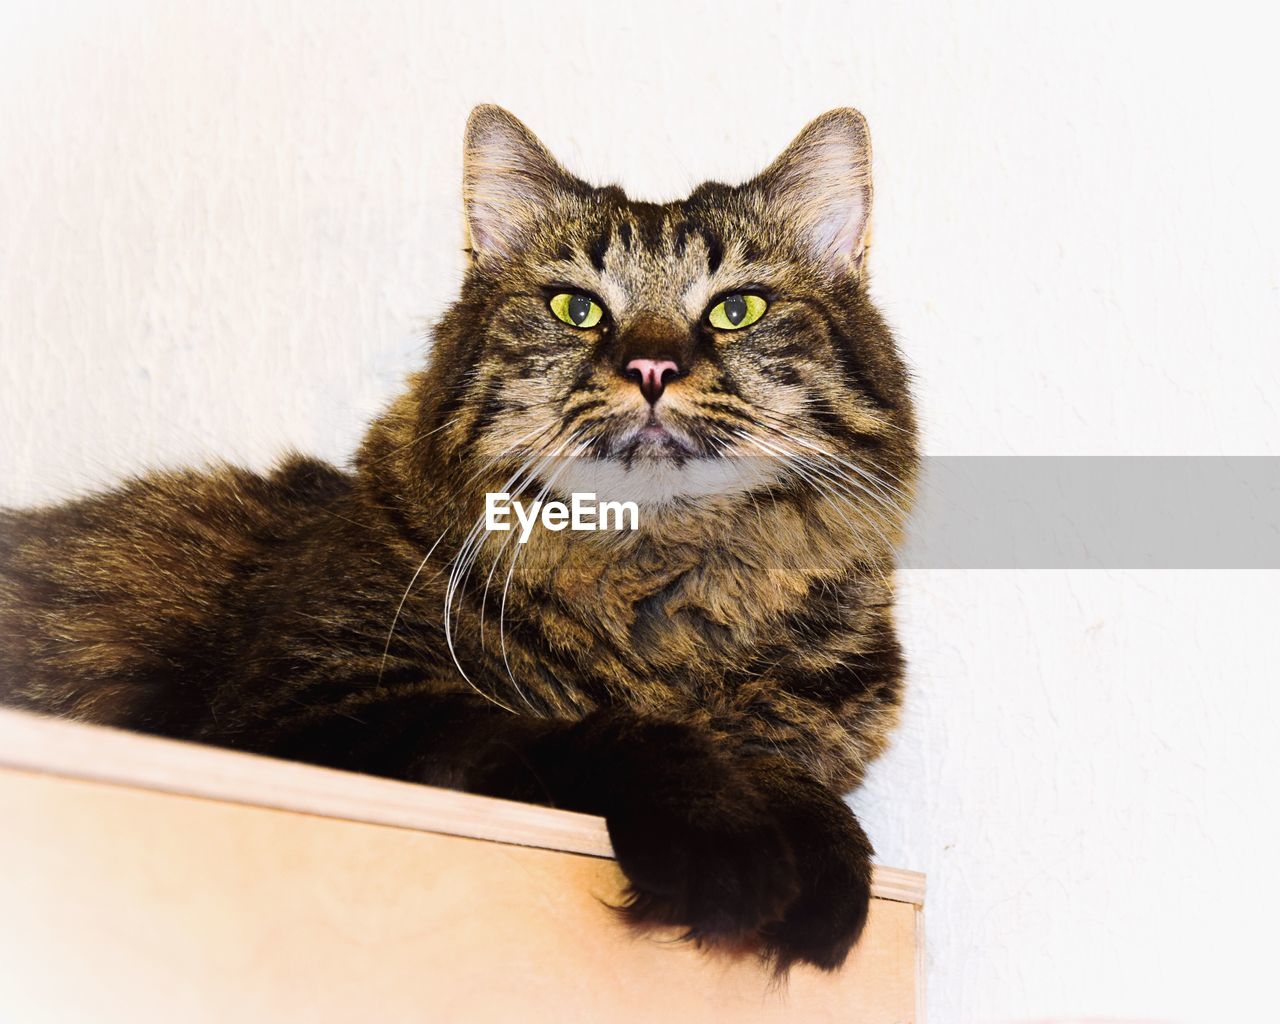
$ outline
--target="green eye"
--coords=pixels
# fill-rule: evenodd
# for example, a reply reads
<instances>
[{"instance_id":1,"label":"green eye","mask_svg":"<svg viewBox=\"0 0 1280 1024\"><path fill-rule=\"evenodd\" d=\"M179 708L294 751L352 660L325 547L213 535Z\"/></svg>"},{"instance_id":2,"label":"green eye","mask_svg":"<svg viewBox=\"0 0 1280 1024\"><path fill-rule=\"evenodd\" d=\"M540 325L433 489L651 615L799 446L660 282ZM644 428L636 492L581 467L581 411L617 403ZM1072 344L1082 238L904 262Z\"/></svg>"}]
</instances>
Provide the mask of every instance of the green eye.
<instances>
[{"instance_id":1,"label":"green eye","mask_svg":"<svg viewBox=\"0 0 1280 1024\"><path fill-rule=\"evenodd\" d=\"M603 308L588 296L574 293L559 293L550 300L550 307L555 316L564 323L583 329L595 327L603 317Z\"/></svg>"},{"instance_id":2,"label":"green eye","mask_svg":"<svg viewBox=\"0 0 1280 1024\"><path fill-rule=\"evenodd\" d=\"M711 326L723 330L736 330L754 323L762 318L767 308L766 300L756 295L743 293L727 296L710 310L708 319Z\"/></svg>"}]
</instances>

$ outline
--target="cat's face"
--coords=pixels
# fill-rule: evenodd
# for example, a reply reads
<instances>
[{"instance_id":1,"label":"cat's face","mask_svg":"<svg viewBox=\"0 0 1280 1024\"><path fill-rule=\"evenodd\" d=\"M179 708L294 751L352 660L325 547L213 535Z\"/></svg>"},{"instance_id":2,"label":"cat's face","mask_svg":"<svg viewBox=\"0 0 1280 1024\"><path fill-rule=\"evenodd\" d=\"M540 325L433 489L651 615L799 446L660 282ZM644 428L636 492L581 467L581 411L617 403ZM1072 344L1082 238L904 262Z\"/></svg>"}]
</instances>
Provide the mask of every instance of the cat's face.
<instances>
[{"instance_id":1,"label":"cat's face","mask_svg":"<svg viewBox=\"0 0 1280 1024\"><path fill-rule=\"evenodd\" d=\"M476 459L510 461L535 452L549 456L539 475L556 487L657 502L758 490L807 472L811 483L838 487L839 463L868 462L911 429L905 376L888 333L864 294L864 269L871 195L867 133L861 115L846 109L819 118L759 177L743 186L702 185L685 201L661 205L630 201L618 188L594 188L569 175L518 121L497 107L478 108L467 132L465 192L473 265L450 327L464 342L445 356L466 365L455 377L460 410Z\"/></svg>"}]
</instances>

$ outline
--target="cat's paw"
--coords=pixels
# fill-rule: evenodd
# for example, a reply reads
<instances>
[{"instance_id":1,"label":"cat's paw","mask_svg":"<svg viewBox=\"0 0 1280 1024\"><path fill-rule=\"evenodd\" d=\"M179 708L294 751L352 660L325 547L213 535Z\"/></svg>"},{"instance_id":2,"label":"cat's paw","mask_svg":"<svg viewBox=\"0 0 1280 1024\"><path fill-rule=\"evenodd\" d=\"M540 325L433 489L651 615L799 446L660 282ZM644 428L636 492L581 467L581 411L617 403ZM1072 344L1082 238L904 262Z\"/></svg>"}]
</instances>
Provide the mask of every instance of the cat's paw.
<instances>
[{"instance_id":1,"label":"cat's paw","mask_svg":"<svg viewBox=\"0 0 1280 1024\"><path fill-rule=\"evenodd\" d=\"M654 792L629 801L606 815L615 855L628 883L627 900L621 909L635 925L679 927L692 940L717 946L745 948L755 944L763 926L780 920L801 890L794 853L770 805L746 773L708 749L685 771L685 785L678 794Z\"/></svg>"},{"instance_id":2,"label":"cat's paw","mask_svg":"<svg viewBox=\"0 0 1280 1024\"><path fill-rule=\"evenodd\" d=\"M806 963L831 972L841 967L864 930L871 902L871 845L852 812L838 796L826 793L804 800L794 789L787 789L780 798L790 801L783 812L784 823L796 851L801 890L781 919L767 924L761 931L762 954L780 976L797 963Z\"/></svg>"},{"instance_id":3,"label":"cat's paw","mask_svg":"<svg viewBox=\"0 0 1280 1024\"><path fill-rule=\"evenodd\" d=\"M765 926L761 934L764 957L778 974L785 974L795 963L807 963L827 971L839 969L860 937L868 916L870 900L869 880L860 865L838 855L805 880L801 893L782 919ZM813 866L812 858L801 857L801 873Z\"/></svg>"},{"instance_id":4,"label":"cat's paw","mask_svg":"<svg viewBox=\"0 0 1280 1024\"><path fill-rule=\"evenodd\" d=\"M636 812L610 818L609 827L615 854L628 882L628 894L623 909L628 920L637 925L677 926L695 941L728 946L749 943L767 923L779 920L800 891L794 857L783 835L763 805L749 806L739 797L731 813L693 815L661 812Z\"/></svg>"}]
</instances>

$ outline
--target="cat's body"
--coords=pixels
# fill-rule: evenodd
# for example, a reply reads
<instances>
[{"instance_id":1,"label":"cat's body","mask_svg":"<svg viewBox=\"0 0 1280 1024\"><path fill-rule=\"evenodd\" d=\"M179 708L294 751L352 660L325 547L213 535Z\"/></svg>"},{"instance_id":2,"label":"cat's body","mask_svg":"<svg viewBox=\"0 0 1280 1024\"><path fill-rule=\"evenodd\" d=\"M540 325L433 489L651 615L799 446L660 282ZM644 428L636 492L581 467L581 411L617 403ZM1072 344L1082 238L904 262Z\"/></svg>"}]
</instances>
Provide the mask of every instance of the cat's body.
<instances>
[{"instance_id":1,"label":"cat's body","mask_svg":"<svg viewBox=\"0 0 1280 1024\"><path fill-rule=\"evenodd\" d=\"M299 457L266 477L228 468L148 477L60 508L3 514L0 529L0 695L18 707L604 814L631 888L634 920L682 925L707 941L755 939L776 963L839 964L865 920L870 846L841 798L884 745L900 704L901 656L892 630L892 547L901 527L917 455L904 369L866 293L862 267L870 196L864 125L851 111L820 119L760 179L743 187L703 186L685 203L645 205L571 179L509 114L481 107L468 129L467 194L473 263L461 298L437 330L430 365L370 431L350 474ZM604 481L641 497L636 532L535 531L527 544L481 529L486 491L549 494Z\"/></svg>"}]
</instances>

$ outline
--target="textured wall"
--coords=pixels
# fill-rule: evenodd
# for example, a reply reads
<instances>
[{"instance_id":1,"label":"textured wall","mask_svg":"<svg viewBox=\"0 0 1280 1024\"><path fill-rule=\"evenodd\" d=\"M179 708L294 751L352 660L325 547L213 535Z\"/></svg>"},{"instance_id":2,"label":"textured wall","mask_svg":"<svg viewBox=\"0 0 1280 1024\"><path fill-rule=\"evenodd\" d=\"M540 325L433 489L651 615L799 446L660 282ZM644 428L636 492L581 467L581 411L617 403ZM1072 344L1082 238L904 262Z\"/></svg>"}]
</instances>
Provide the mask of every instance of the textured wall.
<instances>
[{"instance_id":1,"label":"textured wall","mask_svg":"<svg viewBox=\"0 0 1280 1024\"><path fill-rule=\"evenodd\" d=\"M929 451L941 454L1280 454L1280 196L1274 123L1276 15L1222 5L1178 15L1166 5L960 3L943 5L646 2L615 13L602 6L286 3L4 4L0 26L0 501L54 498L134 469L220 455L261 465L288 445L341 459L423 349L423 332L460 281L459 138L468 107L489 99L511 106L579 173L666 198L705 176L740 179L762 166L811 115L848 103L868 114L877 147L876 290L918 372ZM1082 1014L1216 1021L1246 1018L1271 970L1260 928L1280 906L1259 836L1274 829L1278 580L1274 573L913 573L904 580L903 620L913 662L911 710L895 747L858 801L884 861L930 872L929 965L932 1020L943 1022Z\"/></svg>"}]
</instances>

